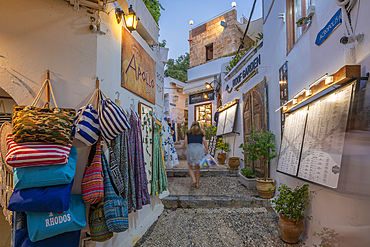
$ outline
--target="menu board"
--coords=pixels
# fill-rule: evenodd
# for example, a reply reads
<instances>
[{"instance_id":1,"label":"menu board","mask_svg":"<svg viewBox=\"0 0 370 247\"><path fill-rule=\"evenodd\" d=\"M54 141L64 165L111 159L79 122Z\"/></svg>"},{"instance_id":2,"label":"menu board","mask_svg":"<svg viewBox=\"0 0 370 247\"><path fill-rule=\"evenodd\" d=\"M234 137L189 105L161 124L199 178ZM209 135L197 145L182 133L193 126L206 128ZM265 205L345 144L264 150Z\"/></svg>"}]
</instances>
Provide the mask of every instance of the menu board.
<instances>
[{"instance_id":1,"label":"menu board","mask_svg":"<svg viewBox=\"0 0 370 247\"><path fill-rule=\"evenodd\" d=\"M216 135L218 136L223 134L224 132L225 123L227 111L226 110L221 112L220 111L217 127L217 131Z\"/></svg>"},{"instance_id":2,"label":"menu board","mask_svg":"<svg viewBox=\"0 0 370 247\"><path fill-rule=\"evenodd\" d=\"M337 188L340 170L345 134L349 111L352 89L352 84L351 84L309 105L309 111L307 119L306 127L298 175L298 177L317 183L333 188Z\"/></svg>"},{"instance_id":3,"label":"menu board","mask_svg":"<svg viewBox=\"0 0 370 247\"><path fill-rule=\"evenodd\" d=\"M285 123L285 129L283 133L283 138L282 140L277 170L291 175L296 176L297 174L303 139L304 135L306 119L307 115L308 107L306 106L286 116Z\"/></svg>"},{"instance_id":4,"label":"menu board","mask_svg":"<svg viewBox=\"0 0 370 247\"><path fill-rule=\"evenodd\" d=\"M227 109L227 114L225 123L224 132L223 132L224 134L231 133L234 131L235 120L236 116L237 104L234 105Z\"/></svg>"}]
</instances>

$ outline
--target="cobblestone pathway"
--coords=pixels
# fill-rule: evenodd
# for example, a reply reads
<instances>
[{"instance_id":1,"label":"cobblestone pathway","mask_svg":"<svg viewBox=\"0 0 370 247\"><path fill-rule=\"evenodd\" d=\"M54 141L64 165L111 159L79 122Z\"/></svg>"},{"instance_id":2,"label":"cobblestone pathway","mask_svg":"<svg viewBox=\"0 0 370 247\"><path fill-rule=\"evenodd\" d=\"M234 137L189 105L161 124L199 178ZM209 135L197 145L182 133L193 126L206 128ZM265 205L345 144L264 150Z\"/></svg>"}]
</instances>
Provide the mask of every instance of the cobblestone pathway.
<instances>
[{"instance_id":1,"label":"cobblestone pathway","mask_svg":"<svg viewBox=\"0 0 370 247\"><path fill-rule=\"evenodd\" d=\"M168 178L170 196L162 200L166 208L155 223L151 226L143 237L135 246L139 247L186 247L190 246L205 247L239 247L250 246L262 247L289 246L296 247L305 245L299 243L294 245L284 243L281 239L278 227L278 217L267 200L259 199L257 190L249 190L239 183L239 179L234 173L227 175L221 171L207 172L211 173L200 179L200 189L192 188L190 178L179 172L172 173ZM174 174L180 176L175 178Z\"/></svg>"}]
</instances>

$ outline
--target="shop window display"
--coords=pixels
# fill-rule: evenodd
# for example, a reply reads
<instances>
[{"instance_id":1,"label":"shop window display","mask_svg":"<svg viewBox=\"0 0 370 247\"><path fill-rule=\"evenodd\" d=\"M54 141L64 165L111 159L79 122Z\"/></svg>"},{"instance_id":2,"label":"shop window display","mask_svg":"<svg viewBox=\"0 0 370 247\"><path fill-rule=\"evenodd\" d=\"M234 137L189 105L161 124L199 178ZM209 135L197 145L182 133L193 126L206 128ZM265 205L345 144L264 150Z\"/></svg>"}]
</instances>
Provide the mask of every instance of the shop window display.
<instances>
[{"instance_id":1,"label":"shop window display","mask_svg":"<svg viewBox=\"0 0 370 247\"><path fill-rule=\"evenodd\" d=\"M195 106L195 121L199 121L200 124L206 126L210 126L212 123L212 106L210 102L209 104L199 105Z\"/></svg>"}]
</instances>

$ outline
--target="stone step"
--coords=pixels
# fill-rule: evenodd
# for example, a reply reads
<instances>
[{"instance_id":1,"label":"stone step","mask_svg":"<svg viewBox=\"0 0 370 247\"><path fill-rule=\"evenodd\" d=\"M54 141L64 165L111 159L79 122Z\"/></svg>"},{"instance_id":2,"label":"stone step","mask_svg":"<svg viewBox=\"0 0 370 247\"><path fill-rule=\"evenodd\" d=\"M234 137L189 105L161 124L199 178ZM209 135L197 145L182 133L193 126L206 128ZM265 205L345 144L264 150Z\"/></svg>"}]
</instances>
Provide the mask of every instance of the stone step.
<instances>
[{"instance_id":1,"label":"stone step","mask_svg":"<svg viewBox=\"0 0 370 247\"><path fill-rule=\"evenodd\" d=\"M226 196L190 196L172 195L162 199L162 203L166 209L183 208L219 208L224 207L228 208L243 207L247 207L251 208L256 207L260 207L271 208L271 204L269 200L254 197L250 198L238 198Z\"/></svg>"},{"instance_id":2,"label":"stone step","mask_svg":"<svg viewBox=\"0 0 370 247\"><path fill-rule=\"evenodd\" d=\"M220 176L237 177L238 171L239 170L215 170L207 169L205 170L201 170L201 177L216 177ZM170 177L189 177L188 170L172 169L167 169L167 176Z\"/></svg>"}]
</instances>

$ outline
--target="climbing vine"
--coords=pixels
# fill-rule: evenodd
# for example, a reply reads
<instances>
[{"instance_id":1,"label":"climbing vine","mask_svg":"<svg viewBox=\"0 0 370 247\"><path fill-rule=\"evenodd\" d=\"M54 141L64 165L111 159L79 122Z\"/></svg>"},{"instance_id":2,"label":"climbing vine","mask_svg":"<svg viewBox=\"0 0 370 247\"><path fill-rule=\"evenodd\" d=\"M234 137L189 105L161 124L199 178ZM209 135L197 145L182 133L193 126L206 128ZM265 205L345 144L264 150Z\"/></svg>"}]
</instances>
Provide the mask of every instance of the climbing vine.
<instances>
[{"instance_id":1,"label":"climbing vine","mask_svg":"<svg viewBox=\"0 0 370 247\"><path fill-rule=\"evenodd\" d=\"M161 4L160 4L158 0L143 0L144 3L149 11L156 22L158 25L159 19L161 15L160 11L163 10L165 10Z\"/></svg>"}]
</instances>

